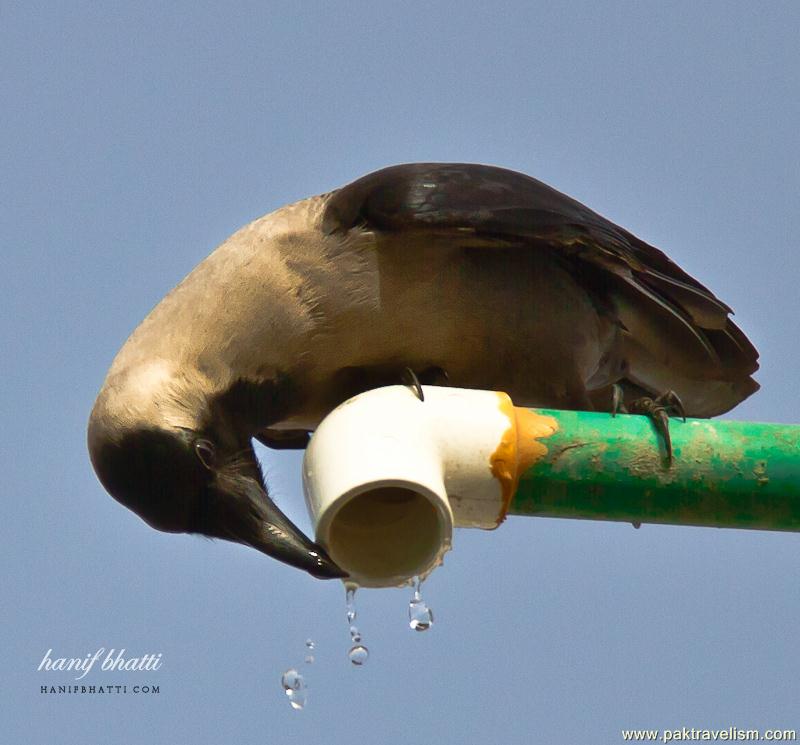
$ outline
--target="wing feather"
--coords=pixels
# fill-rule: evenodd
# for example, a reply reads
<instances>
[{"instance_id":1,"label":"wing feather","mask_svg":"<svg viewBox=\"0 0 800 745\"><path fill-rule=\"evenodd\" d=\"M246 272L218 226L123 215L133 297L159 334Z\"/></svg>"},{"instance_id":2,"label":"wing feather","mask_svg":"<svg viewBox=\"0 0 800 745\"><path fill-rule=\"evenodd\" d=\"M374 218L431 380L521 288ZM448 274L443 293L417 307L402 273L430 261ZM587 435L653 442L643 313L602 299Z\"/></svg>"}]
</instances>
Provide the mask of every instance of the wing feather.
<instances>
[{"instance_id":1,"label":"wing feather","mask_svg":"<svg viewBox=\"0 0 800 745\"><path fill-rule=\"evenodd\" d=\"M574 274L593 292L602 294L613 304L630 340L630 367L635 368L638 359L647 360L641 368L661 370L650 377L668 380L671 367L676 376L699 381L729 381L728 389L751 392L758 385L747 377L758 368L756 349L729 318L732 309L660 251L566 195L529 176L493 166L465 164L423 163L394 166L372 173L329 195L321 225L329 234L362 228L379 233L428 233L458 241L470 235L488 250L553 251L572 267Z\"/></svg>"}]
</instances>

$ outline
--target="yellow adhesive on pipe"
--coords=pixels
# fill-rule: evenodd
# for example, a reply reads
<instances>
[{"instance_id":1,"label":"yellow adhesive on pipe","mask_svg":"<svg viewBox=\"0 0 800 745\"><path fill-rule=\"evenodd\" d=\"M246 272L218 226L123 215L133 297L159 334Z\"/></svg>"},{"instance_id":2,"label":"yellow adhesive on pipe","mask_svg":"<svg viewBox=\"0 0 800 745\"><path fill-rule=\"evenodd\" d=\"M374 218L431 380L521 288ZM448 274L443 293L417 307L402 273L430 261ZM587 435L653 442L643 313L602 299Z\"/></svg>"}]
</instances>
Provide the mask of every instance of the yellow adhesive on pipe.
<instances>
[{"instance_id":1,"label":"yellow adhesive on pipe","mask_svg":"<svg viewBox=\"0 0 800 745\"><path fill-rule=\"evenodd\" d=\"M547 447L540 439L549 437L558 430L558 423L553 417L536 413L525 408L515 407L507 394L498 392L499 408L509 422L509 427L503 434L497 447L490 457L490 471L500 484L502 492L502 507L497 519L497 527L504 521L521 476L532 465L547 454Z\"/></svg>"}]
</instances>

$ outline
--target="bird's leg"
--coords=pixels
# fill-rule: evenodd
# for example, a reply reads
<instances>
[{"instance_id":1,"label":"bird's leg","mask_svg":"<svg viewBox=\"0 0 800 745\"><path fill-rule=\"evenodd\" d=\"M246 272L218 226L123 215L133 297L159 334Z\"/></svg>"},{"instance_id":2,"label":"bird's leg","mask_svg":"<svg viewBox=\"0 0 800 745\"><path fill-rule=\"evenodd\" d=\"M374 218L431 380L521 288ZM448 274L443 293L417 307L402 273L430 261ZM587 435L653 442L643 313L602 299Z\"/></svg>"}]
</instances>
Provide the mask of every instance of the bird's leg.
<instances>
[{"instance_id":1,"label":"bird's leg","mask_svg":"<svg viewBox=\"0 0 800 745\"><path fill-rule=\"evenodd\" d=\"M619 413L628 413L627 409L624 403L624 394L622 386L617 383L612 385L612 397L611 414L613 418Z\"/></svg>"},{"instance_id":2,"label":"bird's leg","mask_svg":"<svg viewBox=\"0 0 800 745\"><path fill-rule=\"evenodd\" d=\"M661 435L664 441L668 466L672 463L673 456L671 438L669 430L669 417L671 412L681 417L685 422L685 413L681 400L674 391L669 390L654 398L642 397L632 402L630 406L630 413L646 415L651 419L656 429Z\"/></svg>"}]
</instances>

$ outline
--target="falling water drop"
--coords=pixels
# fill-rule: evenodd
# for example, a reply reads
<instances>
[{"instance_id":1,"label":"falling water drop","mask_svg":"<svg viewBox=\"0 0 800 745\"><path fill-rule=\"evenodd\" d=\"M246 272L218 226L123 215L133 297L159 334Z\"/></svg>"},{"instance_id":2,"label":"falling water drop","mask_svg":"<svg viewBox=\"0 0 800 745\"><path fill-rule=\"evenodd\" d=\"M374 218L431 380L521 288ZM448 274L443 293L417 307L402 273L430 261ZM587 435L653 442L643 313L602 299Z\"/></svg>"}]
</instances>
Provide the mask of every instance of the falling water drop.
<instances>
[{"instance_id":1,"label":"falling water drop","mask_svg":"<svg viewBox=\"0 0 800 745\"><path fill-rule=\"evenodd\" d=\"M310 638L305 641L307 652L305 658L305 664L312 664L315 660L313 652L315 648L315 642Z\"/></svg>"},{"instance_id":2,"label":"falling water drop","mask_svg":"<svg viewBox=\"0 0 800 745\"><path fill-rule=\"evenodd\" d=\"M346 614L348 622L351 626L356 617L356 612L354 603L355 601L355 593L357 589L357 585L350 583L346 583L345 587L346 589Z\"/></svg>"},{"instance_id":3,"label":"falling water drop","mask_svg":"<svg viewBox=\"0 0 800 745\"><path fill-rule=\"evenodd\" d=\"M355 666L362 666L366 661L369 654L368 649L361 644L352 646L348 653L348 657L351 663Z\"/></svg>"},{"instance_id":4,"label":"falling water drop","mask_svg":"<svg viewBox=\"0 0 800 745\"><path fill-rule=\"evenodd\" d=\"M408 608L409 624L410 628L416 631L420 632L428 630L433 624L433 612L422 598L420 593L421 581L419 577L415 577L414 584L414 591Z\"/></svg>"},{"instance_id":5,"label":"falling water drop","mask_svg":"<svg viewBox=\"0 0 800 745\"><path fill-rule=\"evenodd\" d=\"M307 689L304 678L296 669L290 668L283 673L281 681L284 691L293 709L299 710L304 708L307 701Z\"/></svg>"},{"instance_id":6,"label":"falling water drop","mask_svg":"<svg viewBox=\"0 0 800 745\"><path fill-rule=\"evenodd\" d=\"M355 601L355 593L358 587L353 583L345 583L346 593L346 617L348 622L351 639L353 645L348 652L348 657L351 663L355 666L362 666L366 661L369 655L367 647L361 644L362 638L358 629L355 625L356 616Z\"/></svg>"}]
</instances>

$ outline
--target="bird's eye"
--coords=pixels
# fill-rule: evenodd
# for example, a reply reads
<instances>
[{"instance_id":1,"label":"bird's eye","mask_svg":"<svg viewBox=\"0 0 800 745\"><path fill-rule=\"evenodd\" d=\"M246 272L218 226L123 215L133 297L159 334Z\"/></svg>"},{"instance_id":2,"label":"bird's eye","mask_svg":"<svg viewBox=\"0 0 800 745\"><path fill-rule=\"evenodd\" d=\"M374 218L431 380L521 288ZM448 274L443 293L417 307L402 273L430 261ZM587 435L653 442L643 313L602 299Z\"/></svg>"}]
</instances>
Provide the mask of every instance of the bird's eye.
<instances>
[{"instance_id":1,"label":"bird's eye","mask_svg":"<svg viewBox=\"0 0 800 745\"><path fill-rule=\"evenodd\" d=\"M210 441L203 439L197 439L194 444L195 453L203 465L209 470L213 468L216 460L216 450L214 446Z\"/></svg>"}]
</instances>

